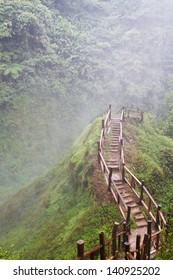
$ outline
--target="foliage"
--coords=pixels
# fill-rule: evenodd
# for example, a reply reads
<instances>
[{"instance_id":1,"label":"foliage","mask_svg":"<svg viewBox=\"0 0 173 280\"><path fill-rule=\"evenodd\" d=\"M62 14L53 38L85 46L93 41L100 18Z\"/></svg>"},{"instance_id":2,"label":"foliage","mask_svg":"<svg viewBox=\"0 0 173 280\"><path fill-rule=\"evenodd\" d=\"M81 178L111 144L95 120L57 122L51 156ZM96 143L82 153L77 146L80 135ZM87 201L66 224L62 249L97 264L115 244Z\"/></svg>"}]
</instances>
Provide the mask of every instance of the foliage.
<instances>
[{"instance_id":1,"label":"foliage","mask_svg":"<svg viewBox=\"0 0 173 280\"><path fill-rule=\"evenodd\" d=\"M172 170L170 166L172 159L172 145L169 140L162 135L157 139L158 132L173 138L173 112L172 99L173 73L172 42L173 38L172 27L173 22L172 17L173 5L172 0L159 1L153 0L142 1L132 0L127 1L119 0L47 0L37 0L33 1L23 0L0 0L0 128L1 132L0 139L1 181L0 186L1 200L3 200L23 186L45 172L57 162L89 121L107 108L107 104L115 105L115 110L124 105L136 105L141 107L146 111L155 112L162 126L156 132L154 126L158 124L151 125L149 120L139 132L142 149L138 151L140 156L136 163L141 179L146 170L147 182L151 183L151 191L157 193L154 185L155 181L162 186L163 194L172 180ZM78 150L68 166L75 186L80 182L76 180L76 172L79 172L79 180L83 182L83 187L90 183L85 181L85 175L92 170L87 162L80 161L82 151ZM49 205L49 200L45 199L43 205ZM132 128L135 134L137 130ZM142 167L141 162L146 163ZM85 173L81 172L85 168ZM152 140L155 146L151 144Z\"/></svg>"},{"instance_id":2,"label":"foliage","mask_svg":"<svg viewBox=\"0 0 173 280\"><path fill-rule=\"evenodd\" d=\"M106 238L111 237L112 227L115 220L120 220L120 216L117 207L108 202L103 202L97 199L94 194L92 182L93 178L93 172L96 168L95 163L97 160L97 142L100 132L101 117L87 127L84 132L72 148L70 153L55 167L51 170L43 177L36 180L30 185L25 187L0 207L0 217L1 229L0 234L3 250L2 257L8 258L33 259L76 259L76 241L82 238L85 240L85 250L98 243L98 239L99 231L104 230ZM102 175L103 184L105 183L104 176ZM68 251L63 249L68 247Z\"/></svg>"},{"instance_id":3,"label":"foliage","mask_svg":"<svg viewBox=\"0 0 173 280\"><path fill-rule=\"evenodd\" d=\"M172 259L173 255L172 248L173 237L172 234L173 222L172 217L173 187L173 171L172 167L173 159L173 140L170 138L163 135L162 131L162 127L160 127L160 123L157 123L154 117L150 115L146 116L142 125L131 124L125 127L125 136L127 141L125 144L126 148L125 153L128 159L130 168L132 168L136 175L140 180L144 180L144 184L152 195L157 204L162 206L162 210L166 218L170 213L170 218L167 224L167 229L164 233L164 239L166 236L167 239L161 250L156 258L161 259Z\"/></svg>"}]
</instances>

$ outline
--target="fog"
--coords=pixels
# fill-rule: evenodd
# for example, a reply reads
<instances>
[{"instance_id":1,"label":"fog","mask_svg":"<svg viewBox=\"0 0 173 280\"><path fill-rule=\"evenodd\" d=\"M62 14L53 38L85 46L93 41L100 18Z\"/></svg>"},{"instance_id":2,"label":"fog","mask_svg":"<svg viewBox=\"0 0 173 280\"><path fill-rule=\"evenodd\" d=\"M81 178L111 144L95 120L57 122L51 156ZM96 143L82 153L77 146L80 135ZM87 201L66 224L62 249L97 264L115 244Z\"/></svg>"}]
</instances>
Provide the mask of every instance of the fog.
<instances>
[{"instance_id":1,"label":"fog","mask_svg":"<svg viewBox=\"0 0 173 280\"><path fill-rule=\"evenodd\" d=\"M107 109L109 104L113 105L114 110L118 111L122 106L132 105L141 107L144 111L151 111L161 115L164 110L164 98L166 93L172 89L173 83L173 54L172 50L173 40L173 0L148 0L144 1L140 0L109 0L102 1L86 0L80 1L74 0L72 1L54 1L60 14L73 24L82 35L79 39L78 46L74 52L74 57L67 57L73 62L70 70L74 77L69 80L63 94L59 96L52 84L62 77L54 76L54 70L48 72L48 76L45 76L45 85L41 91L41 81L39 97L34 86L30 90L30 95L26 96L17 110L5 112L7 124L3 126L4 137L9 137L2 143L1 164L1 183L2 191L1 200L5 198L7 188L10 192L20 188L46 172L50 168L56 164L70 148L73 142L92 119ZM68 60L65 56L64 61Z\"/></svg>"}]
</instances>

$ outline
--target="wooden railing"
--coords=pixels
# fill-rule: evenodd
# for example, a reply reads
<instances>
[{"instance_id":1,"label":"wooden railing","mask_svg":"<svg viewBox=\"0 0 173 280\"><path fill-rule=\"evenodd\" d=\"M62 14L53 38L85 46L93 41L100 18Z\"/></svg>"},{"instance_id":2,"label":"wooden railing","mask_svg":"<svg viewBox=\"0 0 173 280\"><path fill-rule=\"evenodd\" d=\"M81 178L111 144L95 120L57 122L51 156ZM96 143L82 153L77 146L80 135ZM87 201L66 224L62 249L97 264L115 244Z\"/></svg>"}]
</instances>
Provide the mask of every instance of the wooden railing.
<instances>
[{"instance_id":1,"label":"wooden railing","mask_svg":"<svg viewBox=\"0 0 173 280\"><path fill-rule=\"evenodd\" d=\"M135 110L127 107L123 107L121 112L120 135L120 141L121 145L120 154L120 164L121 168L122 180L126 182L138 198L139 204L143 205L149 215L155 223L157 229L160 230L166 225L166 221L161 211L161 206L157 204L147 189L144 185L144 182L140 182L136 177L125 165L123 146L123 120L130 117L131 114L136 117L140 117L142 121L143 119L143 111L138 108Z\"/></svg>"},{"instance_id":2,"label":"wooden railing","mask_svg":"<svg viewBox=\"0 0 173 280\"><path fill-rule=\"evenodd\" d=\"M157 232L151 235L151 227L152 221L148 219L148 226L147 232L144 236L142 241L140 233L136 235L136 247L131 250L130 245L129 239L130 237L127 225L128 224L124 221L121 226L121 230L117 230L120 225L119 223L115 222L114 225L111 238L105 241L105 237L104 232L100 232L99 237L99 243L90 250L86 251L84 249L84 240L77 240L77 260L114 260L118 259L135 260L148 260L154 257L156 252L159 248L160 239L161 237L162 231Z\"/></svg>"},{"instance_id":3,"label":"wooden railing","mask_svg":"<svg viewBox=\"0 0 173 280\"><path fill-rule=\"evenodd\" d=\"M122 176L122 180L127 183L134 193L138 200L139 205L141 205L145 208L146 212L150 217L155 224L156 229L157 231L153 234L150 233L149 245L148 245L151 250L152 247L152 253L156 252L162 242L161 238L162 234L162 231L166 224L166 221L161 210L161 206L157 204L145 186L143 180L141 183L140 181L125 165L124 155L123 148L123 138L122 134L123 126L123 120L127 118L129 118L132 113L134 118L140 117L140 121L143 121L143 112L138 108L136 112L136 114L134 109L131 114L130 112L131 112L129 108L123 108L121 114L120 136L121 147L120 154L120 167Z\"/></svg>"},{"instance_id":4,"label":"wooden railing","mask_svg":"<svg viewBox=\"0 0 173 280\"><path fill-rule=\"evenodd\" d=\"M143 120L143 111L139 108L124 107L122 108L123 114L123 120L126 120L131 119L138 120L138 122L142 122Z\"/></svg>"},{"instance_id":5,"label":"wooden railing","mask_svg":"<svg viewBox=\"0 0 173 280\"><path fill-rule=\"evenodd\" d=\"M130 232L130 217L131 207L126 205L117 187L115 182L112 178L112 168L108 168L103 153L103 149L105 138L109 132L111 120L111 104L104 120L102 120L102 129L100 139L98 143L98 161L104 174L108 188L111 192L118 206L123 219L123 227L118 233L118 223L114 224L112 236L109 240L105 241L104 234L102 231L100 234L100 244L96 246L90 251L84 252L84 241L80 239L77 243L78 253L77 259L81 260L82 259L118 259L120 251L124 250L124 259L150 259L151 255L155 253L163 242L162 237L163 228L166 224L166 221L161 210L161 206L157 204L145 186L144 182L140 182L136 176L125 166L125 162L123 146L123 121L128 118L130 118L130 109L123 107L121 111L120 118L119 153L120 151L120 169L122 177L122 181L128 184L131 189L134 193L138 200L138 203L144 207L151 220L148 220L147 232L144 236L143 241L141 246L141 235L136 235L136 250L130 250L130 244L128 241L128 235ZM143 122L143 113L138 107L136 114L134 110L132 110L132 118L138 118ZM153 220L157 231L152 234L152 222Z\"/></svg>"},{"instance_id":6,"label":"wooden railing","mask_svg":"<svg viewBox=\"0 0 173 280\"><path fill-rule=\"evenodd\" d=\"M104 232L100 232L99 237L99 244L98 244L90 250L85 252L84 247L84 241L82 240L78 240L77 245L77 260L81 260L88 259L92 260L97 259L104 260L108 259L111 260L115 259L119 259L119 254L123 249L124 251L124 243L128 241L128 231L127 226L125 220L122 225L122 229L118 231L119 223L115 222L114 225L112 232L112 237L106 241L105 242L105 237Z\"/></svg>"},{"instance_id":7,"label":"wooden railing","mask_svg":"<svg viewBox=\"0 0 173 280\"><path fill-rule=\"evenodd\" d=\"M124 179L129 186L135 194L138 199L139 203L139 204L143 205L147 212L154 222L157 229L159 230L163 229L166 224L166 221L161 211L161 206L157 204L147 189L144 185L144 182L140 182L130 170L125 166L124 167L124 174L123 172Z\"/></svg>"},{"instance_id":8,"label":"wooden railing","mask_svg":"<svg viewBox=\"0 0 173 280\"><path fill-rule=\"evenodd\" d=\"M110 104L109 108L108 112L107 112L105 120L102 120L102 127L100 139L98 143L98 161L104 174L107 186L108 186L109 192L110 190L119 208L121 214L124 220L127 220L127 211L128 209L126 204L125 204L123 199L115 183L112 178L112 168L108 168L106 161L104 158L103 151L103 147L105 140L105 138L108 134L110 130L111 118L111 106ZM121 124L120 130L119 145L123 144L122 143L122 122ZM121 146L121 154L124 158L123 154L123 150ZM121 118L119 119L123 120L123 113L121 113Z\"/></svg>"}]
</instances>

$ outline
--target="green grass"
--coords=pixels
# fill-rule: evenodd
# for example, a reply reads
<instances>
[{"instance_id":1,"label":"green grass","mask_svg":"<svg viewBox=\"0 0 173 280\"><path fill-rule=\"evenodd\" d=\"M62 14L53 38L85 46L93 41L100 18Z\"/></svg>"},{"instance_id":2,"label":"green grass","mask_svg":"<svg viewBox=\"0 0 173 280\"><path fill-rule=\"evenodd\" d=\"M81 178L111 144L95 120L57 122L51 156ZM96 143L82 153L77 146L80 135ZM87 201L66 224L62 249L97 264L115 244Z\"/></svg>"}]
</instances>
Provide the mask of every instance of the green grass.
<instances>
[{"instance_id":1,"label":"green grass","mask_svg":"<svg viewBox=\"0 0 173 280\"><path fill-rule=\"evenodd\" d=\"M172 170L173 162L173 140L163 135L161 131L156 126L154 122L150 116L146 116L143 125L129 124L125 129L125 135L126 139L125 148L125 154L128 159L128 163L133 171L136 172L137 176L140 180L144 180L147 187L153 195L158 204L162 204L162 205L166 212L168 208L168 202L173 196L173 189L172 185L173 181L173 168Z\"/></svg>"},{"instance_id":2,"label":"green grass","mask_svg":"<svg viewBox=\"0 0 173 280\"><path fill-rule=\"evenodd\" d=\"M163 135L162 131L158 124L151 115L146 115L143 124L139 125L135 124L130 124L126 125L125 130L125 154L128 161L127 164L140 180L144 180L146 186L149 191L152 195L157 204L162 206L163 212L166 218L169 211L172 217L173 215L173 139L170 138ZM161 251L157 256L157 258L162 259L173 259L173 237L172 235L173 221L172 219L168 226L168 238L163 247Z\"/></svg>"},{"instance_id":3,"label":"green grass","mask_svg":"<svg viewBox=\"0 0 173 280\"><path fill-rule=\"evenodd\" d=\"M101 125L100 117L87 127L82 135L74 144L71 150L60 163L43 177L37 179L31 185L27 186L16 194L3 205L0 209L0 217L1 229L0 233L1 247L10 254L4 254L8 258L35 259L76 259L76 243L78 239L84 239L85 243L85 249L89 249L99 242L99 231L104 231L108 239L111 235L112 229L114 221L121 219L116 206L109 203L104 203L97 199L94 193L92 185L94 178L92 178L95 167L94 163L97 156L97 142L99 138ZM98 177L103 175L98 172Z\"/></svg>"}]
</instances>

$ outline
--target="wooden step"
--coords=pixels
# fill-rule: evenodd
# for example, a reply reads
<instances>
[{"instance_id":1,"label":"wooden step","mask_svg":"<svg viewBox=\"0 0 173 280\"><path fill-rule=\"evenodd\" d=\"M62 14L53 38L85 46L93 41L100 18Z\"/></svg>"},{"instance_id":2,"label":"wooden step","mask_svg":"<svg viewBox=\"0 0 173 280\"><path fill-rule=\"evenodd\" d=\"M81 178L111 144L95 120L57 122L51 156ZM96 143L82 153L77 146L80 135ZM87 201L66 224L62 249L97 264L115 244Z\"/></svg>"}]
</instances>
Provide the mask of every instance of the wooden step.
<instances>
[{"instance_id":1,"label":"wooden step","mask_svg":"<svg viewBox=\"0 0 173 280\"><path fill-rule=\"evenodd\" d=\"M110 144L110 146L115 148L119 146L118 145L117 143L115 144Z\"/></svg>"},{"instance_id":2,"label":"wooden step","mask_svg":"<svg viewBox=\"0 0 173 280\"><path fill-rule=\"evenodd\" d=\"M113 149L111 150L107 150L107 152L110 152L115 153L119 150L117 149Z\"/></svg>"},{"instance_id":3,"label":"wooden step","mask_svg":"<svg viewBox=\"0 0 173 280\"><path fill-rule=\"evenodd\" d=\"M118 166L119 162L119 161L117 157L113 158L113 156L111 160L106 160L106 163L110 164L114 163L112 164L117 164Z\"/></svg>"},{"instance_id":4,"label":"wooden step","mask_svg":"<svg viewBox=\"0 0 173 280\"><path fill-rule=\"evenodd\" d=\"M129 205L127 206L135 207L136 206L136 202L135 204L133 200L132 202L126 203Z\"/></svg>"},{"instance_id":5,"label":"wooden step","mask_svg":"<svg viewBox=\"0 0 173 280\"><path fill-rule=\"evenodd\" d=\"M125 199L130 197L130 195L127 191L127 193L124 192L123 197Z\"/></svg>"},{"instance_id":6,"label":"wooden step","mask_svg":"<svg viewBox=\"0 0 173 280\"><path fill-rule=\"evenodd\" d=\"M136 223L138 227L146 227L147 225L147 223L145 219L141 220L136 222Z\"/></svg>"},{"instance_id":7,"label":"wooden step","mask_svg":"<svg viewBox=\"0 0 173 280\"><path fill-rule=\"evenodd\" d=\"M115 182L118 189L120 189L121 188L126 189L121 181L117 181Z\"/></svg>"},{"instance_id":8,"label":"wooden step","mask_svg":"<svg viewBox=\"0 0 173 280\"><path fill-rule=\"evenodd\" d=\"M145 219L144 215L141 213L137 214L136 213L135 217L137 221L140 220Z\"/></svg>"},{"instance_id":9,"label":"wooden step","mask_svg":"<svg viewBox=\"0 0 173 280\"><path fill-rule=\"evenodd\" d=\"M115 183L118 189L122 188L125 189L122 183L121 182L117 182L117 180Z\"/></svg>"},{"instance_id":10,"label":"wooden step","mask_svg":"<svg viewBox=\"0 0 173 280\"><path fill-rule=\"evenodd\" d=\"M131 212L132 214L136 214L141 213L141 212L138 206L133 207L131 208Z\"/></svg>"},{"instance_id":11,"label":"wooden step","mask_svg":"<svg viewBox=\"0 0 173 280\"><path fill-rule=\"evenodd\" d=\"M133 202L133 200L130 196L129 198L125 198L124 200L127 205L129 202Z\"/></svg>"}]
</instances>

